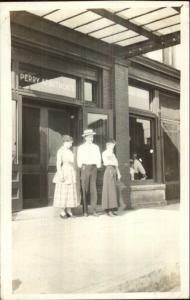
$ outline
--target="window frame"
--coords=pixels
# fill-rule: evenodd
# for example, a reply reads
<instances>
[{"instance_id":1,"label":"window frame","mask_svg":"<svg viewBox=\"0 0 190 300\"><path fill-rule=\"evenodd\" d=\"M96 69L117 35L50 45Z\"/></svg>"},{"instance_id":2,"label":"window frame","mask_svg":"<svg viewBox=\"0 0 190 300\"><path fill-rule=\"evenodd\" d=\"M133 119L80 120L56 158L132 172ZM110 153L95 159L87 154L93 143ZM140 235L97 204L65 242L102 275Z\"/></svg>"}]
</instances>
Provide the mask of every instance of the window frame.
<instances>
[{"instance_id":1,"label":"window frame","mask_svg":"<svg viewBox=\"0 0 190 300\"><path fill-rule=\"evenodd\" d=\"M151 128L152 140L153 150L154 148L153 157L153 166L152 164L153 170L153 177L152 179L140 180L130 180L130 184L133 185L144 185L153 184L157 182L157 168L156 170L157 162L157 146L156 142L158 133L157 118L156 114L150 111L133 108L129 107L129 118L132 117L139 117L142 119L151 121ZM130 123L129 126L130 128Z\"/></svg>"}]
</instances>

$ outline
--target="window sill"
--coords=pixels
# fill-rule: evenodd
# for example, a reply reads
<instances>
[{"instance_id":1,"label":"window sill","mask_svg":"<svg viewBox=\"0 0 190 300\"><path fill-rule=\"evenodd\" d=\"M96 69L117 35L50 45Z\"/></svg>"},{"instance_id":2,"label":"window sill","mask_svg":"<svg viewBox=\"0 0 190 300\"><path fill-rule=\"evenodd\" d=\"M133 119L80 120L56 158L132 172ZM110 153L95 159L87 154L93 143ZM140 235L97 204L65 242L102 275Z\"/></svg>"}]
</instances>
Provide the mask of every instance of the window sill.
<instances>
[{"instance_id":1,"label":"window sill","mask_svg":"<svg viewBox=\"0 0 190 300\"><path fill-rule=\"evenodd\" d=\"M144 184L131 185L131 191L138 191L143 190L141 191L150 190L165 190L165 184L156 183L146 182L148 183Z\"/></svg>"}]
</instances>

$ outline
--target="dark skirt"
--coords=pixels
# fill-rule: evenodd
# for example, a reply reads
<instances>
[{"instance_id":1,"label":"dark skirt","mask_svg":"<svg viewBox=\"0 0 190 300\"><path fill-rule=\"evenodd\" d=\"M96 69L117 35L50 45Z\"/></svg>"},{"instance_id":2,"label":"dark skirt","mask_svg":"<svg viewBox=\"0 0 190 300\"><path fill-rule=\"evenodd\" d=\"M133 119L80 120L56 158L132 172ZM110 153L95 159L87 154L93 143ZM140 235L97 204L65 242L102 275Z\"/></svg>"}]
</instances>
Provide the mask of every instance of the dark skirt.
<instances>
[{"instance_id":1,"label":"dark skirt","mask_svg":"<svg viewBox=\"0 0 190 300\"><path fill-rule=\"evenodd\" d=\"M118 203L116 179L116 168L112 166L107 166L105 170L103 180L102 199L102 207L104 210L109 209L113 209L118 207Z\"/></svg>"}]
</instances>

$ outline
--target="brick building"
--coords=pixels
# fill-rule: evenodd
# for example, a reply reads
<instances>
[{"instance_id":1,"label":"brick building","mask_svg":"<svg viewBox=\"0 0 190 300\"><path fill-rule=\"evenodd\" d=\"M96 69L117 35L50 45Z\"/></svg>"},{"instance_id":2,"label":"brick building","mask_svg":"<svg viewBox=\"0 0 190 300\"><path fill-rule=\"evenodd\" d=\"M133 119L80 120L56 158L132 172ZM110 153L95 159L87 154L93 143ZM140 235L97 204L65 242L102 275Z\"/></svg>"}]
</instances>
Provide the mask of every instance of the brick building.
<instances>
[{"instance_id":1,"label":"brick building","mask_svg":"<svg viewBox=\"0 0 190 300\"><path fill-rule=\"evenodd\" d=\"M114 137L117 142L116 151L122 175L122 180L126 187L123 191L123 200L127 207L139 207L163 205L174 199L179 199L179 157L180 95L180 72L177 64L179 58L176 54L180 46L180 9L171 7L138 9L124 7L119 10L104 9L76 10L19 11L11 13L12 71L13 140L13 152L12 203L13 211L52 205L54 187L52 180L56 166L56 152L60 145L62 134L71 134L74 138L74 152L82 141L81 135L84 128L93 128L96 132L95 142L104 150L106 137ZM147 175L146 180L130 179L130 160L135 152L141 160ZM100 169L98 179L98 203L101 207L101 189L103 168Z\"/></svg>"}]
</instances>

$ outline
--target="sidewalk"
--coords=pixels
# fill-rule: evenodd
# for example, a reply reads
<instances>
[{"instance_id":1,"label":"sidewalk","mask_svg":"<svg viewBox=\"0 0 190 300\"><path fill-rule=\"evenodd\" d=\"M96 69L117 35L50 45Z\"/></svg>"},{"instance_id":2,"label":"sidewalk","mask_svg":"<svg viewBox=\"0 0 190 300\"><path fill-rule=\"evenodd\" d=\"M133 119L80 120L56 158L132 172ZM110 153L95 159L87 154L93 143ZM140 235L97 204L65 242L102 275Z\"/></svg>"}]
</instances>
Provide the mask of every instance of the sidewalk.
<instances>
[{"instance_id":1,"label":"sidewalk","mask_svg":"<svg viewBox=\"0 0 190 300\"><path fill-rule=\"evenodd\" d=\"M65 220L61 219L54 213L35 219L13 221L13 285L14 293L88 293L111 292L166 291L179 288L179 203L164 207L124 211L120 216L112 217L105 215L73 218Z\"/></svg>"}]
</instances>

